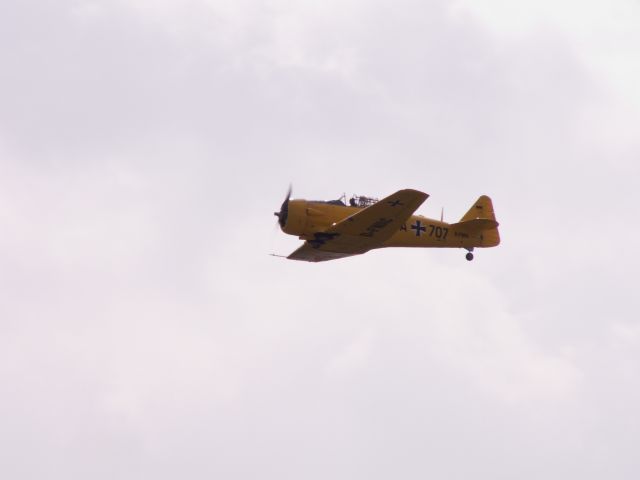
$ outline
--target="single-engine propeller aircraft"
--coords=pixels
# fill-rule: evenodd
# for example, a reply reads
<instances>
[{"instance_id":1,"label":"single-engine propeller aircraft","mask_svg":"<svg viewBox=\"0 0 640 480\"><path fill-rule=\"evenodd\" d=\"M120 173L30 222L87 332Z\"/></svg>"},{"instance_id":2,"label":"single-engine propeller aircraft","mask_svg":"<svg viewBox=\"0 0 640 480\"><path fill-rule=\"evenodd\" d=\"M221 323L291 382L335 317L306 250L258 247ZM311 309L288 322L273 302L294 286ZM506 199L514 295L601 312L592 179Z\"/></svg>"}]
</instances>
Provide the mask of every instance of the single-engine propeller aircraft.
<instances>
[{"instance_id":1,"label":"single-engine propeller aircraft","mask_svg":"<svg viewBox=\"0 0 640 480\"><path fill-rule=\"evenodd\" d=\"M400 190L380 200L362 196L353 196L347 205L344 196L337 200L325 201L311 201L291 198L291 187L280 209L274 213L282 230L287 234L299 236L306 243L285 258L313 262L327 261L365 253L373 249L389 247L418 247L463 248L467 250L466 259L472 261L474 248L494 247L501 243L491 198L481 195L459 222L452 224L413 214L416 210L430 195L411 189Z\"/></svg>"}]
</instances>

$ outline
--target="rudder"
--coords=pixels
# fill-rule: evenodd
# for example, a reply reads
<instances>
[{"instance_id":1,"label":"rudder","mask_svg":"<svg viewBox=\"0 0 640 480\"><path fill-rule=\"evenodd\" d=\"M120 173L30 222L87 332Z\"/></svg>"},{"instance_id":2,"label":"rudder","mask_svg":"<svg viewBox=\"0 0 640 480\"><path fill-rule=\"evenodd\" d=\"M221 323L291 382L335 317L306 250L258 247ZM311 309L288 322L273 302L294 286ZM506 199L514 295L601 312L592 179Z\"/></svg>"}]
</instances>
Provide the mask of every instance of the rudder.
<instances>
[{"instance_id":1,"label":"rudder","mask_svg":"<svg viewBox=\"0 0 640 480\"><path fill-rule=\"evenodd\" d=\"M483 247L490 247L500 245L500 238L498 226L491 198L483 194L474 204L461 219L457 225L461 226L465 225L469 229L477 228L479 232ZM488 225L481 225L486 223Z\"/></svg>"},{"instance_id":2,"label":"rudder","mask_svg":"<svg viewBox=\"0 0 640 480\"><path fill-rule=\"evenodd\" d=\"M461 219L460 223L470 220L479 219L485 219L496 220L496 219L491 199L488 196L484 195L479 197L477 201L474 204Z\"/></svg>"}]
</instances>

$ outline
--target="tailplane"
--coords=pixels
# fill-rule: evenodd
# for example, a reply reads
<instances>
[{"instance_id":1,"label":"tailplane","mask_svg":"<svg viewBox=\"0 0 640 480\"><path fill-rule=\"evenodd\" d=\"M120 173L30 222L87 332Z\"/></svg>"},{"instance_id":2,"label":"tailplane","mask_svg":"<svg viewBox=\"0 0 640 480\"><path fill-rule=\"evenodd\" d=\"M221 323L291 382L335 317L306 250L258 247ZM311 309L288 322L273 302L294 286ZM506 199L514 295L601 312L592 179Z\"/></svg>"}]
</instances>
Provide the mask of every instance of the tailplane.
<instances>
[{"instance_id":1,"label":"tailplane","mask_svg":"<svg viewBox=\"0 0 640 480\"><path fill-rule=\"evenodd\" d=\"M470 236L480 236L483 247L488 247L497 246L500 242L500 238L498 228L499 224L496 219L491 199L483 194L474 204L461 219L458 223L451 225L458 231L466 234Z\"/></svg>"}]
</instances>

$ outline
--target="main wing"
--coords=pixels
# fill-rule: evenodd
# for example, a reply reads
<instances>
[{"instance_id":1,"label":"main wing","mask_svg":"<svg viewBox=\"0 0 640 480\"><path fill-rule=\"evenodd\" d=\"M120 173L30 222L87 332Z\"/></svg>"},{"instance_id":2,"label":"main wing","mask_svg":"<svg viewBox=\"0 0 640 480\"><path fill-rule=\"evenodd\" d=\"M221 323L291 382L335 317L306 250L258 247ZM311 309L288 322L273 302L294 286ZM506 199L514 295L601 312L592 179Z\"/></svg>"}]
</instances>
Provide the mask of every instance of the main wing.
<instances>
[{"instance_id":1,"label":"main wing","mask_svg":"<svg viewBox=\"0 0 640 480\"><path fill-rule=\"evenodd\" d=\"M288 256L289 259L317 262L331 260L364 253L379 246L399 230L401 226L424 201L428 198L428 194L413 189L404 189L395 193L335 224L323 232L317 232L314 239L306 241L301 247Z\"/></svg>"}]
</instances>

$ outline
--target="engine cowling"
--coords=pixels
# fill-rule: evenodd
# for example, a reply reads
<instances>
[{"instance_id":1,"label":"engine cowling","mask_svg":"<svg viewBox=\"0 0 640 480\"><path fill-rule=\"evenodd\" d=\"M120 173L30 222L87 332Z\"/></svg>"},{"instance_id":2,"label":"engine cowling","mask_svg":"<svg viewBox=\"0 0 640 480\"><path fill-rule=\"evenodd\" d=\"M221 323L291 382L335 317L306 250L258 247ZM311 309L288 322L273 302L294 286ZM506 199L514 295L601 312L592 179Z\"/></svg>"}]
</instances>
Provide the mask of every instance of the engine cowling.
<instances>
[{"instance_id":1,"label":"engine cowling","mask_svg":"<svg viewBox=\"0 0 640 480\"><path fill-rule=\"evenodd\" d=\"M307 222L308 218L307 213L307 202L304 200L290 200L288 203L288 209L285 221L281 225L282 230L286 233L292 235L300 236L304 234L307 227Z\"/></svg>"}]
</instances>

